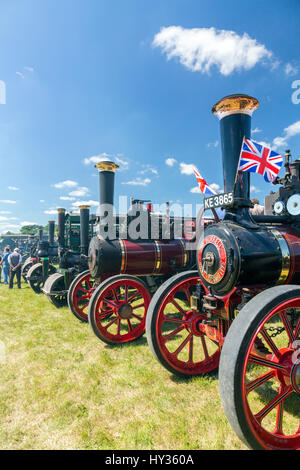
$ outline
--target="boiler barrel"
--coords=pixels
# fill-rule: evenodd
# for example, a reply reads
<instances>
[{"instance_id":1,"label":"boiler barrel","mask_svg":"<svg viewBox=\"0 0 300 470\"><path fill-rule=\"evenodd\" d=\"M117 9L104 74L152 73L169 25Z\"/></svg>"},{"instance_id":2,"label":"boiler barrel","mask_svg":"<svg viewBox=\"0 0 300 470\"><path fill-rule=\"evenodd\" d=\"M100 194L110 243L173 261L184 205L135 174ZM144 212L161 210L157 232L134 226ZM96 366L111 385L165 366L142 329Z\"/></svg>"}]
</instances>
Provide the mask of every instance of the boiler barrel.
<instances>
[{"instance_id":1,"label":"boiler barrel","mask_svg":"<svg viewBox=\"0 0 300 470\"><path fill-rule=\"evenodd\" d=\"M137 242L126 240L116 240L110 241L94 237L91 242L89 248L89 267L92 277L99 278L104 274L117 274L150 275L171 274L182 268L186 268L192 261L194 252L190 251L186 242L182 240L173 240L169 241L157 240L153 241Z\"/></svg>"}]
</instances>

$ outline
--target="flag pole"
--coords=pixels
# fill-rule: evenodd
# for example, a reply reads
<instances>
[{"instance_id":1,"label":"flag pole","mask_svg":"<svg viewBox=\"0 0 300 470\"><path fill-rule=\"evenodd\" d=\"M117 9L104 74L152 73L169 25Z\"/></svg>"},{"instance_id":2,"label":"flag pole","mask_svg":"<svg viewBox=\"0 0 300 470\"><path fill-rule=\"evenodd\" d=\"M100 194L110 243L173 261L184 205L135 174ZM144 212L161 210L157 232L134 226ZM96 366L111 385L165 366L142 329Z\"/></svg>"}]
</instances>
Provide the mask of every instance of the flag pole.
<instances>
[{"instance_id":1,"label":"flag pole","mask_svg":"<svg viewBox=\"0 0 300 470\"><path fill-rule=\"evenodd\" d=\"M238 162L237 169L235 177L234 186L234 191L233 191L235 194L235 189L238 176L239 170L240 161L242 152L243 150L243 146L245 141L245 137L244 135L241 148Z\"/></svg>"}]
</instances>

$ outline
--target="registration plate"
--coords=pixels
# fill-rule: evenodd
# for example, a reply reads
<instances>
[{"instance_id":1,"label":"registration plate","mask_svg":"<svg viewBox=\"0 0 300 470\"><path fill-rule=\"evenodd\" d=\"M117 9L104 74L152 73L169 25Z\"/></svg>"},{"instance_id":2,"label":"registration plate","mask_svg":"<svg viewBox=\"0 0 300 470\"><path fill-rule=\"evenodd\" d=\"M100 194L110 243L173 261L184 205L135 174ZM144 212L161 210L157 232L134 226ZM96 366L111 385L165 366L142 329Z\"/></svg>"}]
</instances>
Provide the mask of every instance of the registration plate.
<instances>
[{"instance_id":1,"label":"registration plate","mask_svg":"<svg viewBox=\"0 0 300 470\"><path fill-rule=\"evenodd\" d=\"M204 199L204 209L207 210L220 207L229 207L233 205L233 200L234 202L233 196L233 192L226 192L228 193L224 193L208 197Z\"/></svg>"}]
</instances>

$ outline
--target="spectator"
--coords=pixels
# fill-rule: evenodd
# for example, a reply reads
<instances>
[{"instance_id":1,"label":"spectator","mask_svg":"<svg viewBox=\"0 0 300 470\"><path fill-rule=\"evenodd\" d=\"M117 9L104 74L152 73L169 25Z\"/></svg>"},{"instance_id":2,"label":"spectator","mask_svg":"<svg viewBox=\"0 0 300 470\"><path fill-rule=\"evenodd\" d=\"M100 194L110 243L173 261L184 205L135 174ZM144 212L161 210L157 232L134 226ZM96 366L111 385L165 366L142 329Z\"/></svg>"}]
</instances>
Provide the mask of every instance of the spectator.
<instances>
[{"instance_id":1,"label":"spectator","mask_svg":"<svg viewBox=\"0 0 300 470\"><path fill-rule=\"evenodd\" d=\"M263 206L259 204L259 200L257 198L253 198L251 201L254 205L254 207L252 208L250 208L250 213L253 215L264 215L264 206Z\"/></svg>"},{"instance_id":2,"label":"spectator","mask_svg":"<svg viewBox=\"0 0 300 470\"><path fill-rule=\"evenodd\" d=\"M15 248L13 253L9 254L8 260L10 267L9 288L12 289L13 287L13 283L14 277L16 274L17 280L18 288L21 289L21 270L22 256L20 255L19 248Z\"/></svg>"},{"instance_id":3,"label":"spectator","mask_svg":"<svg viewBox=\"0 0 300 470\"><path fill-rule=\"evenodd\" d=\"M10 268L8 260L8 258L11 253L9 247L6 247L4 250L4 254L2 259L3 277L4 284L6 284L7 286L9 279L9 274Z\"/></svg>"}]
</instances>

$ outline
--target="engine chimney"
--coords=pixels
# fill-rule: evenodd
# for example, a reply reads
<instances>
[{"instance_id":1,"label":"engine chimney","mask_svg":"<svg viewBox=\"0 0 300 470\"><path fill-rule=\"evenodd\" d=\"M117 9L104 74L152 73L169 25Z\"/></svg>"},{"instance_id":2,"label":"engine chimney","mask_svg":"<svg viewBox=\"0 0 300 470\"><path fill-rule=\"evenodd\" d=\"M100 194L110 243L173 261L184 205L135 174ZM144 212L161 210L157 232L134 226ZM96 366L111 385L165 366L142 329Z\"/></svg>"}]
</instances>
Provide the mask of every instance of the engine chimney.
<instances>
[{"instance_id":1,"label":"engine chimney","mask_svg":"<svg viewBox=\"0 0 300 470\"><path fill-rule=\"evenodd\" d=\"M65 209L63 208L59 208L58 211L58 245L63 248L65 245Z\"/></svg>"},{"instance_id":2,"label":"engine chimney","mask_svg":"<svg viewBox=\"0 0 300 470\"><path fill-rule=\"evenodd\" d=\"M43 239L43 227L40 227L38 233L39 231L39 241L41 242Z\"/></svg>"},{"instance_id":3,"label":"engine chimney","mask_svg":"<svg viewBox=\"0 0 300 470\"><path fill-rule=\"evenodd\" d=\"M100 195L100 205L107 204L114 205L114 186L115 170L119 168L117 164L112 161L108 159L100 162L94 166L99 170Z\"/></svg>"},{"instance_id":4,"label":"engine chimney","mask_svg":"<svg viewBox=\"0 0 300 470\"><path fill-rule=\"evenodd\" d=\"M49 246L51 246L51 248L54 244L54 237L55 225L55 221L48 221L48 226L49 242Z\"/></svg>"},{"instance_id":5,"label":"engine chimney","mask_svg":"<svg viewBox=\"0 0 300 470\"><path fill-rule=\"evenodd\" d=\"M89 241L89 224L90 210L90 206L85 205L81 205L80 208L80 250L82 254L87 255L88 251Z\"/></svg>"},{"instance_id":6,"label":"engine chimney","mask_svg":"<svg viewBox=\"0 0 300 470\"><path fill-rule=\"evenodd\" d=\"M224 191L229 192L234 191L235 207L251 207L250 194L250 174L247 172L237 174L237 169L243 138L251 138L251 118L252 114L258 107L259 103L257 99L247 95L239 94L233 94L225 97L213 106L212 113L218 117L220 121L221 140L224 184Z\"/></svg>"}]
</instances>

